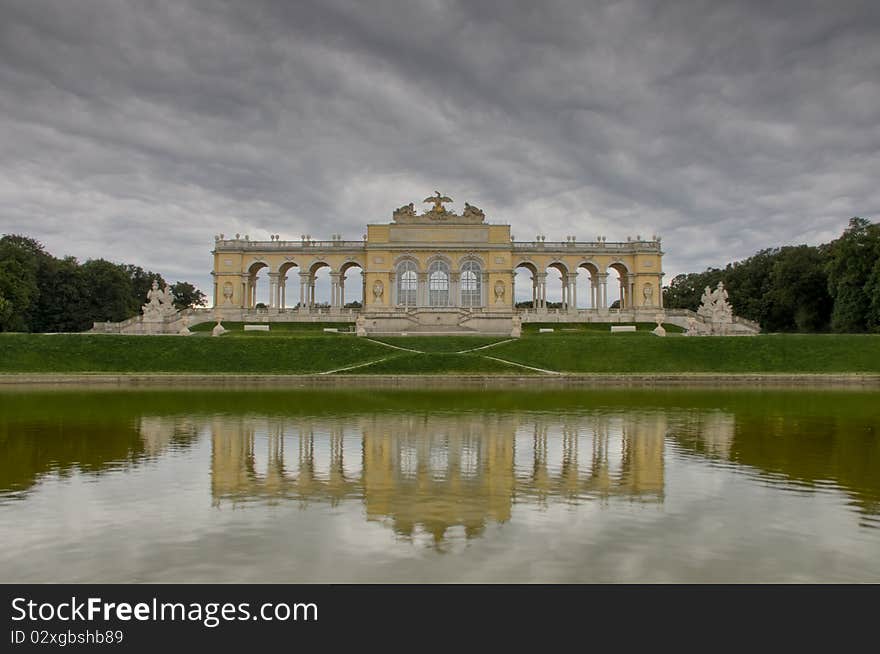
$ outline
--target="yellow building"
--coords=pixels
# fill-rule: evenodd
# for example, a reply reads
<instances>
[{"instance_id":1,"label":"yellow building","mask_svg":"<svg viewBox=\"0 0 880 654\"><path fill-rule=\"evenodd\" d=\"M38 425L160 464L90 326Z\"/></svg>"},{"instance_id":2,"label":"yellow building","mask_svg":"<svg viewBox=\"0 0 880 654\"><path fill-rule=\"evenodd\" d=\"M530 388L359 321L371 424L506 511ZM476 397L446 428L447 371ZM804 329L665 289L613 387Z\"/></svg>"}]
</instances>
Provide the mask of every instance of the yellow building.
<instances>
[{"instance_id":1,"label":"yellow building","mask_svg":"<svg viewBox=\"0 0 880 654\"><path fill-rule=\"evenodd\" d=\"M419 215L411 203L394 211L391 223L368 224L362 241L348 241L335 234L329 241L317 241L304 234L299 241L284 241L274 234L269 241L254 241L240 235L230 239L218 234L214 251L214 307L225 320L250 320L259 312L264 320L358 320L358 333L475 331L491 333L510 333L517 317L522 320L589 321L651 320L662 306L662 254L659 237L608 243L603 236L587 243L568 236L562 241L546 241L542 235L529 242L514 241L510 225L487 223L483 211L467 203L459 215L443 207L451 199L438 194L424 200L433 206ZM515 283L517 269L525 269L531 275L529 308L516 308ZM316 273L323 268L329 269L330 289L327 305L317 303L315 288ZM345 308L345 282L362 284L363 307ZM558 270L561 302L551 308L547 299L549 270ZM609 308L608 276L618 277L620 306L612 312ZM269 290L265 308L256 301L261 274L267 273ZM578 275L588 276L588 298L577 299ZM361 280L350 274L355 267L361 271Z\"/></svg>"}]
</instances>

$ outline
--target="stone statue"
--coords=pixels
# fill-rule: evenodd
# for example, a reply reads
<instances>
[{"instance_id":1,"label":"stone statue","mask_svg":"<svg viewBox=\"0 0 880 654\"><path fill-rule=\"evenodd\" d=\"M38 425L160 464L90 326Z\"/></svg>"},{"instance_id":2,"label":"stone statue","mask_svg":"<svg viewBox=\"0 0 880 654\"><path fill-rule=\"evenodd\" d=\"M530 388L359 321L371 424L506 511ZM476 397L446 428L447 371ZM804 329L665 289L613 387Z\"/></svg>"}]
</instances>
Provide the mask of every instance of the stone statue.
<instances>
[{"instance_id":1,"label":"stone statue","mask_svg":"<svg viewBox=\"0 0 880 654\"><path fill-rule=\"evenodd\" d=\"M426 203L433 203L433 207L428 211L441 214L447 212L443 206L443 203L453 201L449 196L441 196L440 191L435 191L435 196L427 197L422 201Z\"/></svg>"},{"instance_id":2,"label":"stone statue","mask_svg":"<svg viewBox=\"0 0 880 654\"><path fill-rule=\"evenodd\" d=\"M212 337L216 337L220 336L227 331L221 324L222 318L218 316L216 319L217 323L212 330Z\"/></svg>"},{"instance_id":3,"label":"stone statue","mask_svg":"<svg viewBox=\"0 0 880 654\"><path fill-rule=\"evenodd\" d=\"M192 335L192 332L188 329L189 319L186 315L182 319L182 325L178 332L179 335L187 336Z\"/></svg>"},{"instance_id":4,"label":"stone statue","mask_svg":"<svg viewBox=\"0 0 880 654\"><path fill-rule=\"evenodd\" d=\"M702 323L696 319L690 319L687 335L705 334L722 335L730 333L730 328L733 323L733 315L732 308L728 301L728 294L722 282L719 282L714 292L710 287L706 286L701 299L701 305L697 311L697 315L702 319Z\"/></svg>"},{"instance_id":5,"label":"stone statue","mask_svg":"<svg viewBox=\"0 0 880 654\"><path fill-rule=\"evenodd\" d=\"M376 280L373 286L373 293L375 302L379 303L384 293L384 286L381 280Z\"/></svg>"},{"instance_id":6,"label":"stone statue","mask_svg":"<svg viewBox=\"0 0 880 654\"><path fill-rule=\"evenodd\" d=\"M657 325L652 331L653 334L660 337L666 337L666 331L662 324L665 320L665 313L659 312L653 317Z\"/></svg>"},{"instance_id":7,"label":"stone statue","mask_svg":"<svg viewBox=\"0 0 880 654\"><path fill-rule=\"evenodd\" d=\"M143 320L150 322L154 322L161 321L163 317L164 311L163 300L164 302L164 295L163 291L159 290L158 282L154 279L147 294L147 303L142 306Z\"/></svg>"},{"instance_id":8,"label":"stone statue","mask_svg":"<svg viewBox=\"0 0 880 654\"><path fill-rule=\"evenodd\" d=\"M495 283L494 289L495 299L496 303L502 303L504 299L505 291L505 286L503 281L499 280Z\"/></svg>"},{"instance_id":9,"label":"stone statue","mask_svg":"<svg viewBox=\"0 0 880 654\"><path fill-rule=\"evenodd\" d=\"M653 304L652 300L653 294L653 288L651 284L645 284L643 290L643 295L644 299L643 302L643 306L652 306Z\"/></svg>"},{"instance_id":10,"label":"stone statue","mask_svg":"<svg viewBox=\"0 0 880 654\"><path fill-rule=\"evenodd\" d=\"M393 216L395 219L402 216L409 217L413 217L417 215L414 208L414 204L412 202L407 205L400 207L393 212Z\"/></svg>"},{"instance_id":11,"label":"stone statue","mask_svg":"<svg viewBox=\"0 0 880 654\"><path fill-rule=\"evenodd\" d=\"M512 320L512 324L511 335L512 338L520 338L522 330L522 318L518 315L514 315L511 320Z\"/></svg>"},{"instance_id":12,"label":"stone statue","mask_svg":"<svg viewBox=\"0 0 880 654\"><path fill-rule=\"evenodd\" d=\"M366 318L362 315L358 315L355 325L356 331L356 336L367 336L366 327Z\"/></svg>"},{"instance_id":13,"label":"stone statue","mask_svg":"<svg viewBox=\"0 0 880 654\"><path fill-rule=\"evenodd\" d=\"M478 219L482 221L485 217L484 212L477 207L465 202L465 208L462 214L462 217L467 218L473 218Z\"/></svg>"}]
</instances>

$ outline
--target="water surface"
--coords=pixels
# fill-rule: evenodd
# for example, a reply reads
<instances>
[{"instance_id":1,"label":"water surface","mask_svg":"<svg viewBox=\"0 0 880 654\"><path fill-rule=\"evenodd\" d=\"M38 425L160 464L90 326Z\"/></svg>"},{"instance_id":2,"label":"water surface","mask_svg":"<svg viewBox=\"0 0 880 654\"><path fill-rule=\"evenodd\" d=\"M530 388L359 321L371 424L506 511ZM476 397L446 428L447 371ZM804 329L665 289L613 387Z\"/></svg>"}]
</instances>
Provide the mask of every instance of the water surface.
<instances>
[{"instance_id":1,"label":"water surface","mask_svg":"<svg viewBox=\"0 0 880 654\"><path fill-rule=\"evenodd\" d=\"M850 391L547 391L543 392L153 391L0 391L0 581L105 582L158 581L275 582L543 582L880 581L880 394Z\"/></svg>"}]
</instances>

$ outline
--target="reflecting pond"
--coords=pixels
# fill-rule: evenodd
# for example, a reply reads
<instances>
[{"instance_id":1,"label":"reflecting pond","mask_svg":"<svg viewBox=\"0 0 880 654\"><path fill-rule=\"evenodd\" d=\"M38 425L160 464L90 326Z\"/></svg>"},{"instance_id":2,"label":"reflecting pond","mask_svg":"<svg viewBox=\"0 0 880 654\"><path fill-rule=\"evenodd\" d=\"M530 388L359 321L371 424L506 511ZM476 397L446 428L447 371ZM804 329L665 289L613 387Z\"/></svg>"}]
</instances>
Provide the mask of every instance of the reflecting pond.
<instances>
[{"instance_id":1,"label":"reflecting pond","mask_svg":"<svg viewBox=\"0 0 880 654\"><path fill-rule=\"evenodd\" d=\"M880 581L880 394L854 391L624 390L518 392L282 391L167 390L2 391L0 399L0 581L109 582L151 581L282 582L547 582Z\"/></svg>"}]
</instances>

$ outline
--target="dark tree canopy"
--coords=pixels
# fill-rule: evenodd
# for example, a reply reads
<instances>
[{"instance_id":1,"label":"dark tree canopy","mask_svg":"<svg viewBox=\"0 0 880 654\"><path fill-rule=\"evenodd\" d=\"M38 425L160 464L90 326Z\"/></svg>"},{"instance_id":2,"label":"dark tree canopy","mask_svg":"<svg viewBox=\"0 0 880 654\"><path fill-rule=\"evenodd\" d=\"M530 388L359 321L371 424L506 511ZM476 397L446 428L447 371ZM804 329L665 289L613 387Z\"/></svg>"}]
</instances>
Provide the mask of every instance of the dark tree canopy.
<instances>
[{"instance_id":1,"label":"dark tree canopy","mask_svg":"<svg viewBox=\"0 0 880 654\"><path fill-rule=\"evenodd\" d=\"M174 299L173 303L176 309L180 310L189 308L205 306L207 301L206 295L190 283L180 281L170 286Z\"/></svg>"},{"instance_id":2,"label":"dark tree canopy","mask_svg":"<svg viewBox=\"0 0 880 654\"><path fill-rule=\"evenodd\" d=\"M120 321L138 314L146 300L146 294L154 280L164 287L165 282L161 275L137 266L120 264L100 259L80 263L73 257L58 259L49 254L38 241L21 235L5 235L0 240L0 331L64 332L89 330L96 321ZM176 305L178 296L186 306L204 306L205 295L186 281L174 285Z\"/></svg>"},{"instance_id":3,"label":"dark tree canopy","mask_svg":"<svg viewBox=\"0 0 880 654\"><path fill-rule=\"evenodd\" d=\"M841 237L833 242L815 247L805 245L766 249L742 261L729 264L723 269L711 268L703 272L677 275L664 290L664 307L697 310L705 286L715 287L719 281L723 281L736 314L760 323L766 332L819 332L824 331L851 332L880 331L880 226L860 218L853 218Z\"/></svg>"}]
</instances>

